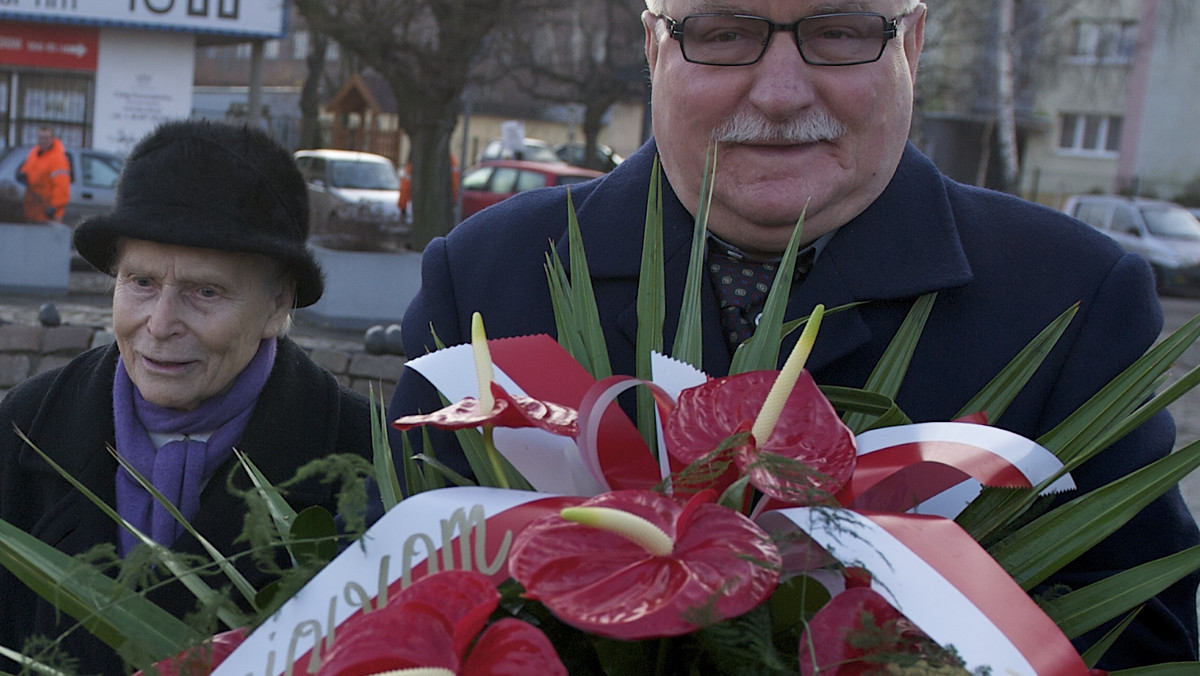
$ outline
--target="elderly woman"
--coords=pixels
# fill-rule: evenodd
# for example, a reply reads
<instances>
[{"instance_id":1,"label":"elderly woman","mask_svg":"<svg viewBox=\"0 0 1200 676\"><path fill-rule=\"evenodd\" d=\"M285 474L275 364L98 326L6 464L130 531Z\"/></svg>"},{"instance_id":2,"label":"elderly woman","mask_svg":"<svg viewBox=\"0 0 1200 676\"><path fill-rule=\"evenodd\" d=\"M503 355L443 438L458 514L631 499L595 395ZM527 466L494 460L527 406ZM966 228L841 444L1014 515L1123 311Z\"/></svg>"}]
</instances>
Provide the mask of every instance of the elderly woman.
<instances>
[{"instance_id":1,"label":"elderly woman","mask_svg":"<svg viewBox=\"0 0 1200 676\"><path fill-rule=\"evenodd\" d=\"M98 269L114 276L113 321L116 344L87 351L65 366L26 381L0 402L0 518L72 556L108 542L123 556L136 544L133 536L100 511L16 436L14 426L28 435L39 448L142 531L179 552L204 554L198 543L108 453L112 446L157 487L205 538L228 556L245 547L234 543L243 526L244 502L227 491L226 476L245 486L231 449L237 447L274 482L286 481L306 462L335 453L370 454L369 409L364 397L341 386L284 335L292 308L314 304L324 291L321 271L306 246L308 210L304 183L288 152L257 130L187 120L163 125L133 148L120 181L116 211L80 224L74 235L77 251ZM56 636L73 624L0 567L0 645L19 650L30 635ZM83 673L128 673L115 653L78 629L63 642ZM335 506L334 488L312 480L288 490L288 500L298 510L310 505ZM181 617L195 602L176 586L154 599ZM244 571L259 585L267 582L243 556ZM0 671L17 672L0 658Z\"/></svg>"}]
</instances>

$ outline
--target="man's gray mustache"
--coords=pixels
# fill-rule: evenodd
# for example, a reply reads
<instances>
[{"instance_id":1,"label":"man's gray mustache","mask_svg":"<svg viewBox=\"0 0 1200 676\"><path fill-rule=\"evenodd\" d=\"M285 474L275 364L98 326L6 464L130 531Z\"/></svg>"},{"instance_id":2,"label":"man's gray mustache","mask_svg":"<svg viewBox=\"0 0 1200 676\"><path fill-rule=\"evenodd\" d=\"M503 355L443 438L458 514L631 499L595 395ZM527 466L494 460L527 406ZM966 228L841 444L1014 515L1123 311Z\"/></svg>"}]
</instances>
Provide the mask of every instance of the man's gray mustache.
<instances>
[{"instance_id":1,"label":"man's gray mustache","mask_svg":"<svg viewBox=\"0 0 1200 676\"><path fill-rule=\"evenodd\" d=\"M783 122L774 122L757 115L746 113L739 113L729 118L713 131L714 141L725 143L808 143L833 140L847 134L847 127L822 110L799 118Z\"/></svg>"}]
</instances>

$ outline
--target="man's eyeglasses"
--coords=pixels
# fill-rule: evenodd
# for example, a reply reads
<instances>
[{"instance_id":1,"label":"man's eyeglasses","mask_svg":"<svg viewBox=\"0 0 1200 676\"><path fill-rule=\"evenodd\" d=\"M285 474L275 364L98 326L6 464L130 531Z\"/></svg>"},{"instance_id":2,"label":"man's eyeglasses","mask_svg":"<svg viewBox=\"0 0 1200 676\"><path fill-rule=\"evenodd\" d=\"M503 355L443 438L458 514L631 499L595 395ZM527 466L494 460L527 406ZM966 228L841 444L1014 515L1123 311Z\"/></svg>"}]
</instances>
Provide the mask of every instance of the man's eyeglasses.
<instances>
[{"instance_id":1,"label":"man's eyeglasses","mask_svg":"<svg viewBox=\"0 0 1200 676\"><path fill-rule=\"evenodd\" d=\"M790 24L776 23L764 17L723 13L694 14L677 21L665 15L657 15L668 23L671 37L679 42L684 59L692 63L721 66L742 66L757 63L766 52L775 31L791 31L803 60L810 65L837 66L870 63L880 59L888 41L898 35L898 23L906 14L890 20L877 13L852 12L809 16Z\"/></svg>"}]
</instances>

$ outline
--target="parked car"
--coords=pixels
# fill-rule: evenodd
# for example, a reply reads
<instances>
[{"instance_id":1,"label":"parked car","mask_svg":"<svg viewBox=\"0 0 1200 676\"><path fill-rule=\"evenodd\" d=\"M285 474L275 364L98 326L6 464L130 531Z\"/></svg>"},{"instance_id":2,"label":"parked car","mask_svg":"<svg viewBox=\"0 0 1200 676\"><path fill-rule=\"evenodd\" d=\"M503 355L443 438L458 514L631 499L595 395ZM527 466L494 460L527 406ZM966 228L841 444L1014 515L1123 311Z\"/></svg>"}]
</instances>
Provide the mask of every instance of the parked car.
<instances>
[{"instance_id":1,"label":"parked car","mask_svg":"<svg viewBox=\"0 0 1200 676\"><path fill-rule=\"evenodd\" d=\"M310 209L310 239L315 244L333 249L365 251L397 251L405 245L409 228L399 208L400 179L396 168L388 158L373 153L327 149L295 151L296 163L305 179Z\"/></svg>"},{"instance_id":2,"label":"parked car","mask_svg":"<svg viewBox=\"0 0 1200 676\"><path fill-rule=\"evenodd\" d=\"M65 147L71 166L72 181L70 201L64 212L63 223L73 226L88 217L111 212L115 206L115 186L123 165L123 158L116 154L102 150ZM24 196L24 185L18 182L17 175L22 164L34 145L23 145L0 151L0 194L15 195L16 200Z\"/></svg>"},{"instance_id":3,"label":"parked car","mask_svg":"<svg viewBox=\"0 0 1200 676\"><path fill-rule=\"evenodd\" d=\"M1064 203L1063 211L1102 231L1119 243L1127 250L1143 255L1152 265L1160 292L1182 291L1191 292L1200 290L1200 220L1194 215L1178 205L1165 201L1102 195L1081 195L1069 197Z\"/></svg>"},{"instance_id":4,"label":"parked car","mask_svg":"<svg viewBox=\"0 0 1200 676\"><path fill-rule=\"evenodd\" d=\"M555 146L555 153L562 161L575 166L587 166L585 159L585 143L562 143ZM596 144L596 167L605 172L610 171L622 162L623 158L608 146L603 144Z\"/></svg>"},{"instance_id":5,"label":"parked car","mask_svg":"<svg viewBox=\"0 0 1200 676\"><path fill-rule=\"evenodd\" d=\"M461 183L463 214L464 218L520 192L542 187L575 184L604 175L603 172L571 166L561 162L550 163L516 160L495 160L482 163L468 170L463 176Z\"/></svg>"},{"instance_id":6,"label":"parked car","mask_svg":"<svg viewBox=\"0 0 1200 676\"><path fill-rule=\"evenodd\" d=\"M524 141L524 149L518 152L504 149L503 140L498 138L488 142L476 158L477 163L481 163L494 160L522 160L534 162L559 163L563 161L550 144L543 140L526 137Z\"/></svg>"}]
</instances>

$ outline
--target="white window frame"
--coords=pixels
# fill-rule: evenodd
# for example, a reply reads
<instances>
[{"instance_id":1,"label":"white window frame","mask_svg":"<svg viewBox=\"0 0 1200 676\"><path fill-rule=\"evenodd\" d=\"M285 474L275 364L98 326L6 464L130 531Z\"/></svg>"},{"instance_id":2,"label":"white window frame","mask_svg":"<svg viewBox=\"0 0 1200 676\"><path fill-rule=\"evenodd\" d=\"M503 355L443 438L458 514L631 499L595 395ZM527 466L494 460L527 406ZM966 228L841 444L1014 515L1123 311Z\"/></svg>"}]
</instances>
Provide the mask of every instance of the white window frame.
<instances>
[{"instance_id":1,"label":"white window frame","mask_svg":"<svg viewBox=\"0 0 1200 676\"><path fill-rule=\"evenodd\" d=\"M1060 112L1058 122L1058 134L1056 138L1056 150L1059 154L1066 155L1107 158L1116 158L1119 154L1120 139L1118 138L1117 149L1108 149L1108 139L1111 125L1115 122L1123 124L1123 116L1092 113L1082 113ZM1088 121L1094 121L1098 123L1096 138L1098 147L1086 147L1084 143ZM1070 123L1074 127L1070 131L1071 143L1068 147L1062 144L1067 131L1066 126Z\"/></svg>"}]
</instances>

